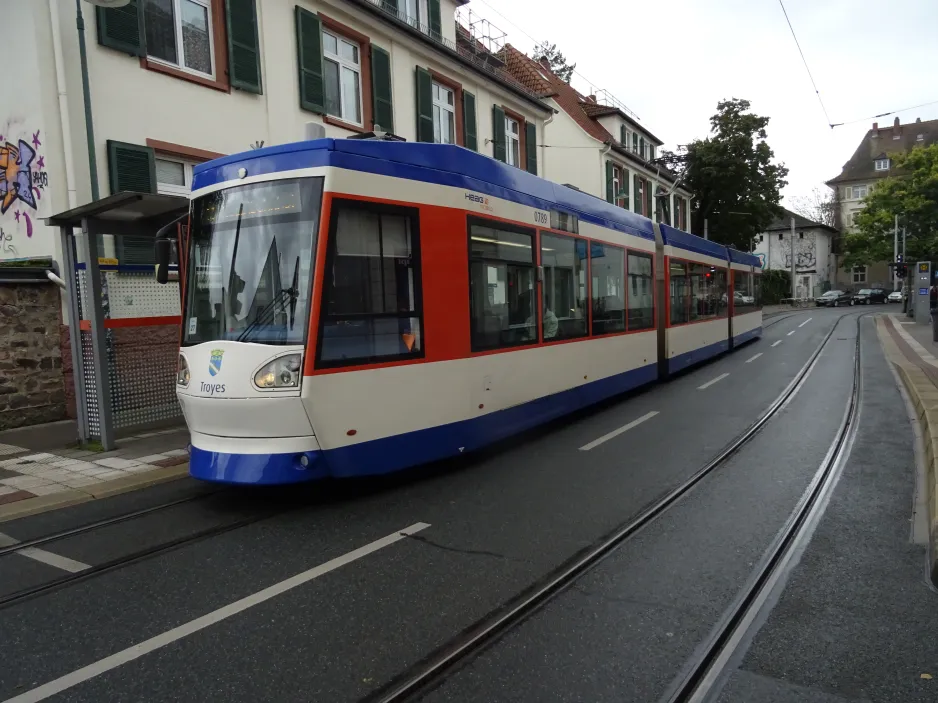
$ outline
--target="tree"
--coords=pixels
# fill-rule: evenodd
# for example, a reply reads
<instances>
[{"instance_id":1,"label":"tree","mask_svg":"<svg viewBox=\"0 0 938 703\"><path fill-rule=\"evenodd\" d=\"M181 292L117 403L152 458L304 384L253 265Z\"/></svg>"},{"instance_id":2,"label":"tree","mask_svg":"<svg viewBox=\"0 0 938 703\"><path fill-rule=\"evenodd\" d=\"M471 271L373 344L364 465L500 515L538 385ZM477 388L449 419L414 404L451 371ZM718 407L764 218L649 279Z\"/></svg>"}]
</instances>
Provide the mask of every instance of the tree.
<instances>
[{"instance_id":1,"label":"tree","mask_svg":"<svg viewBox=\"0 0 938 703\"><path fill-rule=\"evenodd\" d=\"M558 50L556 45L545 41L536 46L534 52L534 57L536 61L546 58L549 63L552 72L566 82L569 83L576 64L569 64L563 54Z\"/></svg>"},{"instance_id":2,"label":"tree","mask_svg":"<svg viewBox=\"0 0 938 703\"><path fill-rule=\"evenodd\" d=\"M792 197L792 210L808 219L831 227L835 227L837 208L833 192L828 188L822 189L816 186L809 195Z\"/></svg>"},{"instance_id":3,"label":"tree","mask_svg":"<svg viewBox=\"0 0 938 703\"><path fill-rule=\"evenodd\" d=\"M876 183L864 201L865 208L856 215L854 221L855 229L844 236L844 264L848 267L892 259L895 216L899 215L899 227L905 227L907 244L906 261L938 259L938 143L927 147L916 147L909 153L892 155L895 176L888 177Z\"/></svg>"},{"instance_id":4,"label":"tree","mask_svg":"<svg viewBox=\"0 0 938 703\"><path fill-rule=\"evenodd\" d=\"M664 152L661 160L683 177L683 183L694 195L694 208L692 212L693 233L702 235L706 218L710 238L744 251L750 251L754 237L766 229L782 212L780 205L780 191L787 183L788 169L782 164L773 163L774 154L767 142L766 128L770 118L749 113L750 101L735 98L718 102L716 114L711 117L711 136L701 140L694 140L678 153Z\"/></svg>"}]
</instances>

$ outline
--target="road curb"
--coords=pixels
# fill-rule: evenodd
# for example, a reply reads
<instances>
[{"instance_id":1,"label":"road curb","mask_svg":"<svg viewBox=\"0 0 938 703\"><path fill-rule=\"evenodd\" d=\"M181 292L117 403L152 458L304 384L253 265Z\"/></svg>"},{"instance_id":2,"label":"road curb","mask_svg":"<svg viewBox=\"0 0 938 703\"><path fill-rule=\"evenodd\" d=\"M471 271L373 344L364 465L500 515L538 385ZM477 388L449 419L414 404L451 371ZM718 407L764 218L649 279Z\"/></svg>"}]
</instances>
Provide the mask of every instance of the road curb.
<instances>
[{"instance_id":1,"label":"road curb","mask_svg":"<svg viewBox=\"0 0 938 703\"><path fill-rule=\"evenodd\" d=\"M888 358L894 365L913 405L918 420L921 426L925 465L925 501L927 512L929 543L929 574L933 583L938 587L938 389L921 368L906 359L885 328L885 321L877 319L877 329Z\"/></svg>"},{"instance_id":2,"label":"road curb","mask_svg":"<svg viewBox=\"0 0 938 703\"><path fill-rule=\"evenodd\" d=\"M0 523L51 511L90 501L109 497L178 479L188 475L188 462L173 466L160 468L99 483L94 485L14 502L0 506Z\"/></svg>"}]
</instances>

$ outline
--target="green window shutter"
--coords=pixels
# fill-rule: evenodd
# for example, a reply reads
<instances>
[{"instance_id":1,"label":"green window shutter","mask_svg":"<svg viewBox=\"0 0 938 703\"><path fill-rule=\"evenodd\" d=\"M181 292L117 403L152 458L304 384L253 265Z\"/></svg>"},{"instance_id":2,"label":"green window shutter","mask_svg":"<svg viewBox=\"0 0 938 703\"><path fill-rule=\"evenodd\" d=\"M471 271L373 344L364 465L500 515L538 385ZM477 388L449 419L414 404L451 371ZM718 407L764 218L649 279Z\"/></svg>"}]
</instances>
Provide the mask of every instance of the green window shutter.
<instances>
[{"instance_id":1,"label":"green window shutter","mask_svg":"<svg viewBox=\"0 0 938 703\"><path fill-rule=\"evenodd\" d=\"M646 204L646 208L645 212L647 217L652 218L654 214L654 195L653 197L651 182L646 180L643 185Z\"/></svg>"},{"instance_id":2,"label":"green window shutter","mask_svg":"<svg viewBox=\"0 0 938 703\"><path fill-rule=\"evenodd\" d=\"M372 44L371 49L371 59L374 112L374 124L386 132L394 132L391 81L391 75L390 56L388 52Z\"/></svg>"},{"instance_id":3,"label":"green window shutter","mask_svg":"<svg viewBox=\"0 0 938 703\"><path fill-rule=\"evenodd\" d=\"M532 174L537 175L537 151L536 124L532 122L526 122L525 127L526 163L526 170Z\"/></svg>"},{"instance_id":4,"label":"green window shutter","mask_svg":"<svg viewBox=\"0 0 938 703\"><path fill-rule=\"evenodd\" d=\"M96 7L96 21L98 41L101 45L138 56L145 56L142 3L140 0L131 0L128 4L123 7L113 8Z\"/></svg>"},{"instance_id":5,"label":"green window shutter","mask_svg":"<svg viewBox=\"0 0 938 703\"><path fill-rule=\"evenodd\" d=\"M641 137L639 141L639 154L643 160L645 157L645 142L644 137Z\"/></svg>"},{"instance_id":6,"label":"green window shutter","mask_svg":"<svg viewBox=\"0 0 938 703\"><path fill-rule=\"evenodd\" d=\"M632 150L633 152L637 152L638 148L638 137L637 133L632 132Z\"/></svg>"},{"instance_id":7,"label":"green window shutter","mask_svg":"<svg viewBox=\"0 0 938 703\"><path fill-rule=\"evenodd\" d=\"M316 15L296 5L295 12L298 60L300 105L302 109L321 114L325 112L321 25L320 21Z\"/></svg>"},{"instance_id":8,"label":"green window shutter","mask_svg":"<svg viewBox=\"0 0 938 703\"><path fill-rule=\"evenodd\" d=\"M416 66L416 92L417 124L416 141L434 143L434 130L432 110L432 77L426 69Z\"/></svg>"},{"instance_id":9,"label":"green window shutter","mask_svg":"<svg viewBox=\"0 0 938 703\"><path fill-rule=\"evenodd\" d=\"M430 36L438 40L442 38L441 32L442 28L440 0L428 0L428 21L430 32Z\"/></svg>"},{"instance_id":10,"label":"green window shutter","mask_svg":"<svg viewBox=\"0 0 938 703\"><path fill-rule=\"evenodd\" d=\"M506 151L505 114L503 109L497 105L493 105L493 155L495 159L503 162L507 162Z\"/></svg>"},{"instance_id":11,"label":"green window shutter","mask_svg":"<svg viewBox=\"0 0 938 703\"><path fill-rule=\"evenodd\" d=\"M634 211L638 214L642 214L641 178L635 174L633 181L634 191L633 189L634 201Z\"/></svg>"},{"instance_id":12,"label":"green window shutter","mask_svg":"<svg viewBox=\"0 0 938 703\"><path fill-rule=\"evenodd\" d=\"M256 8L255 0L226 0L226 17L228 40L229 74L231 87L253 93L262 94L262 83L260 67L260 58Z\"/></svg>"},{"instance_id":13,"label":"green window shutter","mask_svg":"<svg viewBox=\"0 0 938 703\"><path fill-rule=\"evenodd\" d=\"M464 132L463 145L467 148L478 152L477 126L476 117L476 100L474 94L463 91L463 128Z\"/></svg>"},{"instance_id":14,"label":"green window shutter","mask_svg":"<svg viewBox=\"0 0 938 703\"><path fill-rule=\"evenodd\" d=\"M623 169L622 186L622 207L628 210L630 206L629 203L630 200L629 195L629 174L628 170Z\"/></svg>"},{"instance_id":15,"label":"green window shutter","mask_svg":"<svg viewBox=\"0 0 938 703\"><path fill-rule=\"evenodd\" d=\"M153 149L145 146L107 140L107 148L110 191L114 194L124 191L129 191L143 193L156 193L155 157Z\"/></svg>"},{"instance_id":16,"label":"green window shutter","mask_svg":"<svg viewBox=\"0 0 938 703\"><path fill-rule=\"evenodd\" d=\"M606 200L611 203L615 203L614 180L614 164L610 161L606 161Z\"/></svg>"},{"instance_id":17,"label":"green window shutter","mask_svg":"<svg viewBox=\"0 0 938 703\"><path fill-rule=\"evenodd\" d=\"M627 146L627 130L625 125L620 125L620 141L622 144Z\"/></svg>"}]
</instances>

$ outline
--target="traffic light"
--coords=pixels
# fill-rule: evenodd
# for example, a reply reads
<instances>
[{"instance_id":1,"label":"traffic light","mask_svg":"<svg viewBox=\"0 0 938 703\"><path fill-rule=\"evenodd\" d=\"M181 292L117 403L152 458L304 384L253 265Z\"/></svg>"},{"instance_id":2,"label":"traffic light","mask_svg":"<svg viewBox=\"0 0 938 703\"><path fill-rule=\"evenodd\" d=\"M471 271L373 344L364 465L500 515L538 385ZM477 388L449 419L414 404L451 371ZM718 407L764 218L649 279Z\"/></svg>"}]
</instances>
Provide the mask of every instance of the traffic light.
<instances>
[{"instance_id":1,"label":"traffic light","mask_svg":"<svg viewBox=\"0 0 938 703\"><path fill-rule=\"evenodd\" d=\"M895 270L897 278L905 278L907 274L907 268L901 253L898 253L896 256Z\"/></svg>"}]
</instances>

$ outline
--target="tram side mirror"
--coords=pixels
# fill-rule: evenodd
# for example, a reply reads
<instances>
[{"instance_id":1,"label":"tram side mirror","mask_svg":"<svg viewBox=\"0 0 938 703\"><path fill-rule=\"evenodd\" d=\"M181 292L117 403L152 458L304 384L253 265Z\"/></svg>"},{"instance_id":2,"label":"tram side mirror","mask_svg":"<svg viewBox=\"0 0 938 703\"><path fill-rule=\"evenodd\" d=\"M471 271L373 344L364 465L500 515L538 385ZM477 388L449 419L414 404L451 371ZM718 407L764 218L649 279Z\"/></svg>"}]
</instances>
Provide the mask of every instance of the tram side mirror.
<instances>
[{"instance_id":1,"label":"tram side mirror","mask_svg":"<svg viewBox=\"0 0 938 703\"><path fill-rule=\"evenodd\" d=\"M155 268L156 279L159 284L167 284L169 277L169 268L171 252L171 240L164 238L158 238L155 242L155 259L156 263Z\"/></svg>"}]
</instances>

